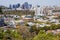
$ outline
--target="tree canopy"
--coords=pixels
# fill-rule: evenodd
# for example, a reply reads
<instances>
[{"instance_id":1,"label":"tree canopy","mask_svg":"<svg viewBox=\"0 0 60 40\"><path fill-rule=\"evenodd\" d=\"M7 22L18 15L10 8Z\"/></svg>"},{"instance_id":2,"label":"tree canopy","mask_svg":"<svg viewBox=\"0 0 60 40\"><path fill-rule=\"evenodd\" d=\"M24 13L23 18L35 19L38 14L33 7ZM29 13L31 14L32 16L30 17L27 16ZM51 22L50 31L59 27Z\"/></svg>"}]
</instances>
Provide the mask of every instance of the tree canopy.
<instances>
[{"instance_id":1,"label":"tree canopy","mask_svg":"<svg viewBox=\"0 0 60 40\"><path fill-rule=\"evenodd\" d=\"M38 33L39 34L32 39L33 40L60 40L60 36L58 35L54 35L51 33L47 33L43 30L42 30Z\"/></svg>"}]
</instances>

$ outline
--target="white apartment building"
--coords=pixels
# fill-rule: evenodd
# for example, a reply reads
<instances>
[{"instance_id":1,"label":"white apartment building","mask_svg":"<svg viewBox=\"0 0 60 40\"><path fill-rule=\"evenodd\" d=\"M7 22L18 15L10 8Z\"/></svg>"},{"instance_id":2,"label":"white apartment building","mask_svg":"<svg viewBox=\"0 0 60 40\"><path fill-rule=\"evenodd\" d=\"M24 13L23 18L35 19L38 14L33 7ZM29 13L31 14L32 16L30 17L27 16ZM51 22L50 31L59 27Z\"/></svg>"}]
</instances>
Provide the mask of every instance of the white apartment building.
<instances>
[{"instance_id":1,"label":"white apartment building","mask_svg":"<svg viewBox=\"0 0 60 40\"><path fill-rule=\"evenodd\" d=\"M44 10L40 8L42 7L37 7L36 5L35 10L35 16L41 15L39 16L44 16L43 11Z\"/></svg>"}]
</instances>

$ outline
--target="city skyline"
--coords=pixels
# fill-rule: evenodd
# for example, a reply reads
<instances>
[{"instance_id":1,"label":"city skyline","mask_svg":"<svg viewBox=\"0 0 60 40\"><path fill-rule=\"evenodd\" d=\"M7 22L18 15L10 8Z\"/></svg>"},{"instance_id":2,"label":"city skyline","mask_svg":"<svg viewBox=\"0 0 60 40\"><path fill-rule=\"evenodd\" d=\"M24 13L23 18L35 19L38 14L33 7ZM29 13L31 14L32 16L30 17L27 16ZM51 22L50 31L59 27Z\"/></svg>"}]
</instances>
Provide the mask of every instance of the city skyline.
<instances>
[{"instance_id":1,"label":"city skyline","mask_svg":"<svg viewBox=\"0 0 60 40\"><path fill-rule=\"evenodd\" d=\"M18 3L23 4L24 2L28 2L28 3L33 5L33 6L37 5L44 6L54 6L52 5L60 6L60 0L0 0L0 5L9 6L11 4L17 4Z\"/></svg>"}]
</instances>

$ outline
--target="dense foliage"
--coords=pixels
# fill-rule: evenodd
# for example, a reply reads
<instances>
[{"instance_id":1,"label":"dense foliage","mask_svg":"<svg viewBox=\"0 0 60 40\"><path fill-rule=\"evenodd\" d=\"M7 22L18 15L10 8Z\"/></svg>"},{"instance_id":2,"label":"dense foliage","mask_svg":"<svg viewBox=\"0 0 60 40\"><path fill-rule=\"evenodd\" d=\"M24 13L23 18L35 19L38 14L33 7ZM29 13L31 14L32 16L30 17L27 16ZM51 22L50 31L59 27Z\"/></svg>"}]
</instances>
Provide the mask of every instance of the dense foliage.
<instances>
[{"instance_id":1,"label":"dense foliage","mask_svg":"<svg viewBox=\"0 0 60 40\"><path fill-rule=\"evenodd\" d=\"M58 35L54 35L51 33L47 33L43 30L40 30L40 31L37 36L36 36L31 40L60 40L60 35L56 34Z\"/></svg>"},{"instance_id":2,"label":"dense foliage","mask_svg":"<svg viewBox=\"0 0 60 40\"><path fill-rule=\"evenodd\" d=\"M0 29L0 40L9 40L7 39L12 40L23 40L21 35L16 31L7 29L6 30L2 29Z\"/></svg>"},{"instance_id":3,"label":"dense foliage","mask_svg":"<svg viewBox=\"0 0 60 40\"><path fill-rule=\"evenodd\" d=\"M41 27L37 28L35 25L30 28L26 27L21 27L17 29L9 28L0 28L0 40L9 40L7 39L12 40L60 40L60 33L56 34L51 33L51 32L48 33L45 31L49 30L53 30L60 29L60 24L56 25L52 24L52 25L48 27L49 26Z\"/></svg>"},{"instance_id":4,"label":"dense foliage","mask_svg":"<svg viewBox=\"0 0 60 40\"><path fill-rule=\"evenodd\" d=\"M42 30L47 30L45 31L49 30L53 30L60 29L60 24L57 25L53 24L50 26L40 27L37 29Z\"/></svg>"},{"instance_id":5,"label":"dense foliage","mask_svg":"<svg viewBox=\"0 0 60 40\"><path fill-rule=\"evenodd\" d=\"M0 6L0 15L2 12L2 8Z\"/></svg>"}]
</instances>

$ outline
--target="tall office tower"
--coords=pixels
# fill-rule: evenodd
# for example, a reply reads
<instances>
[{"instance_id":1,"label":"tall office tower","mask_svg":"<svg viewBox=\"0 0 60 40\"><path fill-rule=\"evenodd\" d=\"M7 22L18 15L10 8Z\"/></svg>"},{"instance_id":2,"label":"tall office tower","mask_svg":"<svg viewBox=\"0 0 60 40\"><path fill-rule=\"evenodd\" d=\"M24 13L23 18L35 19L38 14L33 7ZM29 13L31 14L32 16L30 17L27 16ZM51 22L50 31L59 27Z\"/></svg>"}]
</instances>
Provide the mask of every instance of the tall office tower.
<instances>
[{"instance_id":1,"label":"tall office tower","mask_svg":"<svg viewBox=\"0 0 60 40\"><path fill-rule=\"evenodd\" d=\"M28 4L28 2L25 2L24 5L23 3L21 8L24 9L30 9L32 6L32 4Z\"/></svg>"},{"instance_id":2,"label":"tall office tower","mask_svg":"<svg viewBox=\"0 0 60 40\"><path fill-rule=\"evenodd\" d=\"M16 4L11 5L10 3L9 8L14 9L21 7L20 6L20 4L18 2L17 4Z\"/></svg>"},{"instance_id":3,"label":"tall office tower","mask_svg":"<svg viewBox=\"0 0 60 40\"><path fill-rule=\"evenodd\" d=\"M28 2L24 2L26 3L22 4L22 9L28 9Z\"/></svg>"},{"instance_id":4,"label":"tall office tower","mask_svg":"<svg viewBox=\"0 0 60 40\"><path fill-rule=\"evenodd\" d=\"M9 7L11 10L13 6L10 4Z\"/></svg>"},{"instance_id":5,"label":"tall office tower","mask_svg":"<svg viewBox=\"0 0 60 40\"><path fill-rule=\"evenodd\" d=\"M33 8L32 7L32 4L29 4L29 9Z\"/></svg>"}]
</instances>

